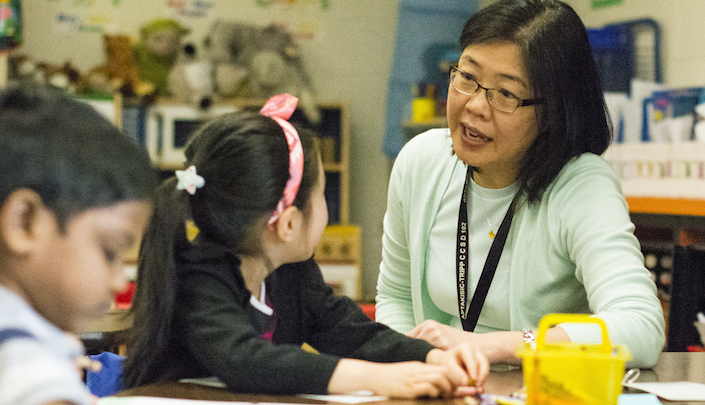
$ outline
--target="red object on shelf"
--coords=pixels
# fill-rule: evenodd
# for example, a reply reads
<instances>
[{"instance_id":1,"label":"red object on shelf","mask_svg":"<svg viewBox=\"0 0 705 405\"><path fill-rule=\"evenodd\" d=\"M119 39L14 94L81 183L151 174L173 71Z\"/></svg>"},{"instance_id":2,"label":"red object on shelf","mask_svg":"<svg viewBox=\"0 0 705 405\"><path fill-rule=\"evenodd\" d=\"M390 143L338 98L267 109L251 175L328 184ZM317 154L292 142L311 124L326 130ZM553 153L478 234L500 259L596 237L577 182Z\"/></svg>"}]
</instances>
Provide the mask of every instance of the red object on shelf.
<instances>
[{"instance_id":1,"label":"red object on shelf","mask_svg":"<svg viewBox=\"0 0 705 405\"><path fill-rule=\"evenodd\" d=\"M688 352L705 352L705 347L701 346L694 345L690 345L687 349Z\"/></svg>"},{"instance_id":2,"label":"red object on shelf","mask_svg":"<svg viewBox=\"0 0 705 405\"><path fill-rule=\"evenodd\" d=\"M115 295L116 308L121 309L130 308L134 293L135 289L135 282L129 282L127 288L123 291Z\"/></svg>"},{"instance_id":3,"label":"red object on shelf","mask_svg":"<svg viewBox=\"0 0 705 405\"><path fill-rule=\"evenodd\" d=\"M363 311L370 319L374 321L375 319L375 304L360 304L360 306Z\"/></svg>"}]
</instances>

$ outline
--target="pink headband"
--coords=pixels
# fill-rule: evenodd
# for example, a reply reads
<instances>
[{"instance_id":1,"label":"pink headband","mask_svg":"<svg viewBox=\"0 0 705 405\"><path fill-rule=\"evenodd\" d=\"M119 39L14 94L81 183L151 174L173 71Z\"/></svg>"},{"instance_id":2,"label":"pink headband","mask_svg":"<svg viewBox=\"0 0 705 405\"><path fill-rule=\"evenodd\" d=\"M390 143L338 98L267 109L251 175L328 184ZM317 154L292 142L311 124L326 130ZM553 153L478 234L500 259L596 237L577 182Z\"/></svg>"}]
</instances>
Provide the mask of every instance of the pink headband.
<instances>
[{"instance_id":1,"label":"pink headband","mask_svg":"<svg viewBox=\"0 0 705 405\"><path fill-rule=\"evenodd\" d=\"M280 94L269 99L260 111L260 114L271 118L281 126L285 134L289 150L289 170L290 178L287 182L281 198L273 214L267 222L270 226L276 221L284 210L292 205L298 192L301 182L303 171L303 151L299 135L293 125L287 121L292 115L296 108L298 98L288 94Z\"/></svg>"}]
</instances>

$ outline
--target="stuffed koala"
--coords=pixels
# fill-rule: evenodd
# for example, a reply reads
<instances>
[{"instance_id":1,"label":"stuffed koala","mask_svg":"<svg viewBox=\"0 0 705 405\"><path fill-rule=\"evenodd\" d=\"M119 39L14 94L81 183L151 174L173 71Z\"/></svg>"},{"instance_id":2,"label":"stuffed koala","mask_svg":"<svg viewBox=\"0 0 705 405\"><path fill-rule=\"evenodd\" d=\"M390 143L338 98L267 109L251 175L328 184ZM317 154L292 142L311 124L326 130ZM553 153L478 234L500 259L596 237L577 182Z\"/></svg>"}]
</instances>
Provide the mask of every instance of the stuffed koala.
<instances>
[{"instance_id":1,"label":"stuffed koala","mask_svg":"<svg viewBox=\"0 0 705 405\"><path fill-rule=\"evenodd\" d=\"M229 64L221 66L218 71L214 62L197 57L197 48L192 44L186 44L179 59L170 72L168 78L168 92L176 100L192 104L201 109L206 109L212 105L216 96L237 97L247 72L243 69ZM227 92L216 92L216 83L231 90Z\"/></svg>"},{"instance_id":2,"label":"stuffed koala","mask_svg":"<svg viewBox=\"0 0 705 405\"><path fill-rule=\"evenodd\" d=\"M309 79L304 71L297 46L292 36L282 28L274 25L259 27L241 23L227 22L220 20L213 24L206 39L207 59L214 64L218 95L227 96L238 93L231 83L225 83L226 78L231 77L228 71L244 68L247 74L244 90L240 94L253 98L266 98L283 93L289 93L299 98L299 105L308 119L314 123L320 121L320 112L317 107Z\"/></svg>"}]
</instances>

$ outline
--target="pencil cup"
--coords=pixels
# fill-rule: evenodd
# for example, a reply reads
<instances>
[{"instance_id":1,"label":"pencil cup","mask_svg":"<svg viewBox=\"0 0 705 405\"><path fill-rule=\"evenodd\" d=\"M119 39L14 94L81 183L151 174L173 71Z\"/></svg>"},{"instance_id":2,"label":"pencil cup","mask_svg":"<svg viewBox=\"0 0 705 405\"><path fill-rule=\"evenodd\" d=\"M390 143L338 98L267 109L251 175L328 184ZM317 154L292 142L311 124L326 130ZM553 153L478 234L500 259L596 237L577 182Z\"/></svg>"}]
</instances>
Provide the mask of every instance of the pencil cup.
<instances>
[{"instance_id":1,"label":"pencil cup","mask_svg":"<svg viewBox=\"0 0 705 405\"><path fill-rule=\"evenodd\" d=\"M412 122L424 122L431 121L435 116L435 100L430 98L417 98L413 100L412 107Z\"/></svg>"}]
</instances>

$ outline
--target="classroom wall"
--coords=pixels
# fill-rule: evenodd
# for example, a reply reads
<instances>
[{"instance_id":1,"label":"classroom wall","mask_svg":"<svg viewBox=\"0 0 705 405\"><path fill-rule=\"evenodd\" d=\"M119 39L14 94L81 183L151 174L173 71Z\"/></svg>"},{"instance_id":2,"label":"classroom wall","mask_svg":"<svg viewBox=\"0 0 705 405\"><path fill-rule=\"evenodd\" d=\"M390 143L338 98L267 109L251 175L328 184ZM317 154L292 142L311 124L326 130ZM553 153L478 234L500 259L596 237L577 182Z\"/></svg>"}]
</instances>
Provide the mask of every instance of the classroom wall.
<instances>
[{"instance_id":1,"label":"classroom wall","mask_svg":"<svg viewBox=\"0 0 705 405\"><path fill-rule=\"evenodd\" d=\"M312 77L313 85L321 102L345 102L349 108L351 136L351 184L350 221L361 226L363 238L363 297L372 301L376 292L376 281L381 254L382 222L385 209L390 161L382 152L387 85L393 54L399 0L300 0L296 1L258 0L96 0L85 1L69 0L25 0L22 4L25 18L23 50L37 59L55 63L71 60L82 71L104 62L100 30L138 35L140 25L156 17L175 17L191 28L193 33L184 39L200 42L212 20L217 17L260 24L274 22L286 24L298 34L305 67Z\"/></svg>"}]
</instances>

